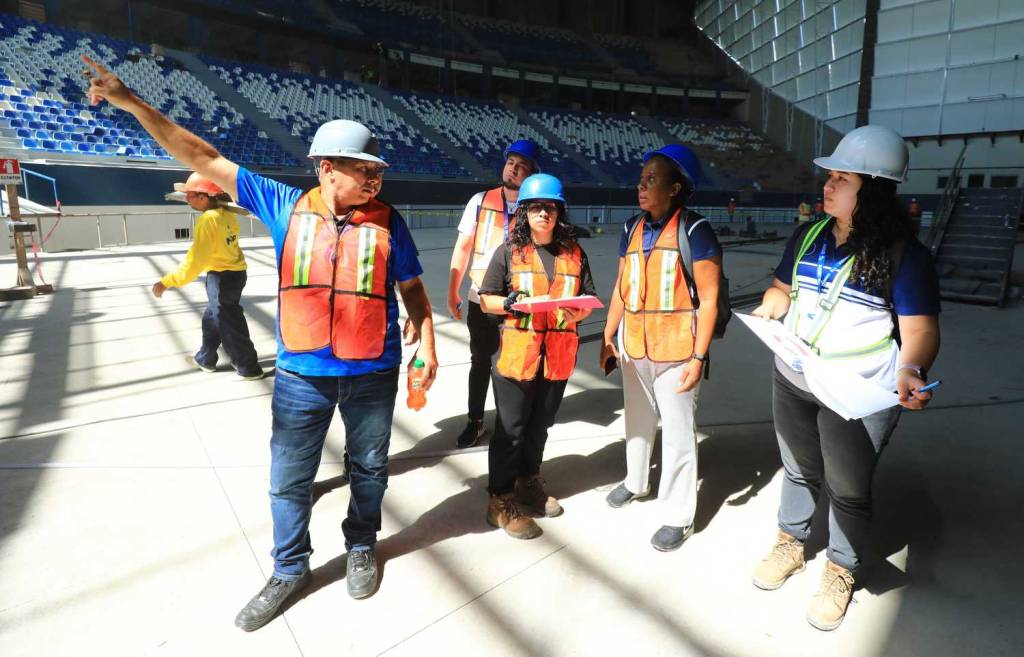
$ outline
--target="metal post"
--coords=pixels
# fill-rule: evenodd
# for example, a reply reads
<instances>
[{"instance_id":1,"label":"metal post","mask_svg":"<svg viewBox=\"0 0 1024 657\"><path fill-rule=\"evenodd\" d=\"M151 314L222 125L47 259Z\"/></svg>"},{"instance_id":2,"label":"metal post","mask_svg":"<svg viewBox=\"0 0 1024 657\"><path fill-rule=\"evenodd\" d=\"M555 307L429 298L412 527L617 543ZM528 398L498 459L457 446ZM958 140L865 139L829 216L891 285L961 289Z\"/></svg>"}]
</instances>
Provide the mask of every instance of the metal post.
<instances>
[{"instance_id":1,"label":"metal post","mask_svg":"<svg viewBox=\"0 0 1024 657\"><path fill-rule=\"evenodd\" d=\"M128 234L126 214L122 214L123 233L124 243L126 247L129 243L128 238Z\"/></svg>"},{"instance_id":2,"label":"metal post","mask_svg":"<svg viewBox=\"0 0 1024 657\"><path fill-rule=\"evenodd\" d=\"M34 287L34 281L28 267L25 249L24 232L15 230L14 235L15 250L17 266L17 287ZM21 222L18 192L17 185L5 185L8 200L10 221L16 224Z\"/></svg>"},{"instance_id":3,"label":"metal post","mask_svg":"<svg viewBox=\"0 0 1024 657\"><path fill-rule=\"evenodd\" d=\"M103 243L101 227L101 223L100 216L96 214L96 223L98 239L98 248L103 248Z\"/></svg>"}]
</instances>

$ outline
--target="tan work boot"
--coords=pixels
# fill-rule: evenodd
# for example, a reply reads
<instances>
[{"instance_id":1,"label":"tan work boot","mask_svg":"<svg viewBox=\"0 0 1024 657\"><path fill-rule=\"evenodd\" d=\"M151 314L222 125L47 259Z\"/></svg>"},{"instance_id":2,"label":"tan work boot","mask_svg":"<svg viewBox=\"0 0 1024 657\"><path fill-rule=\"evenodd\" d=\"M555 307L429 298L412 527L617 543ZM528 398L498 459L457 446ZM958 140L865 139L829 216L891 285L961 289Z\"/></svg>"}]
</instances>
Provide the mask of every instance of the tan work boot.
<instances>
[{"instance_id":1,"label":"tan work boot","mask_svg":"<svg viewBox=\"0 0 1024 657\"><path fill-rule=\"evenodd\" d=\"M494 527L504 529L508 535L518 539L533 539L542 533L541 529L534 520L521 514L513 499L513 492L500 495L490 495L487 513L487 522Z\"/></svg>"},{"instance_id":2,"label":"tan work boot","mask_svg":"<svg viewBox=\"0 0 1024 657\"><path fill-rule=\"evenodd\" d=\"M776 542L768 556L759 563L754 572L752 578L753 584L762 590L775 590L781 587L790 576L801 572L805 569L804 546L803 542L779 530Z\"/></svg>"},{"instance_id":3,"label":"tan work boot","mask_svg":"<svg viewBox=\"0 0 1024 657\"><path fill-rule=\"evenodd\" d=\"M819 590L813 597L807 615L807 620L814 627L823 631L830 631L836 629L842 622L851 599L854 585L854 577L850 571L828 560L823 574Z\"/></svg>"},{"instance_id":4,"label":"tan work boot","mask_svg":"<svg viewBox=\"0 0 1024 657\"><path fill-rule=\"evenodd\" d=\"M544 485L544 479L538 474L530 476L517 477L515 489L515 499L517 503L539 516L555 517L563 514L563 509L557 499L547 494Z\"/></svg>"}]
</instances>

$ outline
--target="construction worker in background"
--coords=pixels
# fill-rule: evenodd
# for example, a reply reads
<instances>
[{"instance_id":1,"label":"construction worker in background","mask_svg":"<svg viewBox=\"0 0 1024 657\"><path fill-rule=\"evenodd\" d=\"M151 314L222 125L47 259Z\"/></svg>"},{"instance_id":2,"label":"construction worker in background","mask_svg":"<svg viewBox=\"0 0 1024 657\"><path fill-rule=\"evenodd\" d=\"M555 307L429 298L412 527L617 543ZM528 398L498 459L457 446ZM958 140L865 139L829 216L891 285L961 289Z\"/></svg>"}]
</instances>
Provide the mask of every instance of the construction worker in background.
<instances>
[{"instance_id":1,"label":"construction worker in background","mask_svg":"<svg viewBox=\"0 0 1024 657\"><path fill-rule=\"evenodd\" d=\"M733 222L737 206L736 205L735 198L730 198L727 207L727 211L730 224Z\"/></svg>"},{"instance_id":2,"label":"construction worker in background","mask_svg":"<svg viewBox=\"0 0 1024 657\"><path fill-rule=\"evenodd\" d=\"M641 213L626 223L619 249L618 273L609 304L599 364L608 371L622 358L626 443L626 479L607 495L606 501L613 509L650 495L650 463L660 418L662 429L662 461L658 494L663 525L651 538L652 547L660 551L677 550L692 533L697 501L697 446L695 416L698 388L705 369L718 312L718 298L722 269L722 250L709 221L684 207L700 178L700 161L690 148L679 144L671 144L645 154L637 192ZM686 258L680 245L687 245L692 258L692 272L684 264Z\"/></svg>"},{"instance_id":3,"label":"construction worker in background","mask_svg":"<svg viewBox=\"0 0 1024 657\"><path fill-rule=\"evenodd\" d=\"M375 592L379 573L374 551L388 475L388 453L402 351L396 285L407 309L406 344L421 342L415 357L424 361L423 388L429 388L437 372L430 302L423 284L416 248L404 220L394 208L377 199L385 166L377 140L364 125L348 120L329 121L318 128L309 151L320 185L308 192L256 175L219 154L211 145L176 124L131 92L106 68L83 55L90 81L88 96L94 105L104 99L135 117L143 127L170 155L209 179L268 225L279 264L277 365L272 402L270 490L274 545L274 572L265 585L236 616L235 624L247 632L263 626L275 616L284 603L310 582L312 488L334 412L339 412L345 425L346 444L351 463L349 508L342 526L347 551L346 574L348 593L352 598L364 598Z\"/></svg>"},{"instance_id":4,"label":"construction worker in background","mask_svg":"<svg viewBox=\"0 0 1024 657\"><path fill-rule=\"evenodd\" d=\"M456 442L458 449L472 447L487 433L483 423L484 410L491 373L491 360L499 345L499 321L481 311L479 289L493 253L513 229L513 213L519 197L520 186L527 177L540 171L539 149L536 143L528 139L521 139L510 144L503 153L504 161L500 185L474 195L467 204L458 228L458 235L451 259L447 304L449 313L459 321L463 316L460 289L468 266L471 281L466 312L466 319L470 337L471 362L468 380L468 422Z\"/></svg>"},{"instance_id":5,"label":"construction worker in background","mask_svg":"<svg viewBox=\"0 0 1024 657\"><path fill-rule=\"evenodd\" d=\"M922 215L921 208L916 198L912 198L908 208L908 214L910 218L914 236L919 235L922 221Z\"/></svg>"},{"instance_id":6,"label":"construction worker in background","mask_svg":"<svg viewBox=\"0 0 1024 657\"><path fill-rule=\"evenodd\" d=\"M824 218L825 214L824 204L821 197L817 197L814 207L814 219L819 220Z\"/></svg>"},{"instance_id":7,"label":"construction worker in background","mask_svg":"<svg viewBox=\"0 0 1024 657\"><path fill-rule=\"evenodd\" d=\"M542 517L556 517L564 512L557 499L548 494L540 470L549 429L553 424L570 376L575 368L579 343L577 324L590 315L591 309L563 308L529 314L511 308L519 298L547 295L553 298L596 294L587 258L576 240L574 227L566 213L566 203L560 180L547 174L534 174L521 183L514 226L505 242L497 247L479 288L482 310L501 319L500 348L492 372L498 420L495 433L489 444L488 523L505 530L512 538L529 539L541 535L541 528L522 511Z\"/></svg>"},{"instance_id":8,"label":"construction worker in background","mask_svg":"<svg viewBox=\"0 0 1024 657\"><path fill-rule=\"evenodd\" d=\"M812 219L813 208L806 198L803 198L798 207L798 224L804 224L810 222Z\"/></svg>"},{"instance_id":9,"label":"construction worker in background","mask_svg":"<svg viewBox=\"0 0 1024 657\"><path fill-rule=\"evenodd\" d=\"M159 299L168 288L181 288L205 272L208 303L202 318L202 346L193 357L194 364L205 372L215 372L218 359L218 347L223 345L239 377L246 380L257 380L263 377L240 301L247 278L245 258L239 243L239 226L236 213L229 209L230 198L220 187L197 173L192 173L185 183L174 183L175 192L184 193L186 202L200 214L195 222L193 242L178 270L164 276L152 286L152 294Z\"/></svg>"}]
</instances>

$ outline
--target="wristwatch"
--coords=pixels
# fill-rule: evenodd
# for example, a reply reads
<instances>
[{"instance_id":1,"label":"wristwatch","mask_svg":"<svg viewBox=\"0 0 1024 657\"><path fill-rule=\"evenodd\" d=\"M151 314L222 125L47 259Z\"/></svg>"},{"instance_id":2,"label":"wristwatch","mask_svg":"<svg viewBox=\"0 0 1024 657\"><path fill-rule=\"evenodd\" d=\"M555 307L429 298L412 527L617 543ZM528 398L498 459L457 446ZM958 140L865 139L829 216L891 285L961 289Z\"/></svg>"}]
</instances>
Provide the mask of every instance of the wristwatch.
<instances>
[{"instance_id":1,"label":"wristwatch","mask_svg":"<svg viewBox=\"0 0 1024 657\"><path fill-rule=\"evenodd\" d=\"M702 362L703 364L707 364L708 360L708 358L707 354L702 354L694 352L696 353L693 354L693 358L697 360Z\"/></svg>"}]
</instances>

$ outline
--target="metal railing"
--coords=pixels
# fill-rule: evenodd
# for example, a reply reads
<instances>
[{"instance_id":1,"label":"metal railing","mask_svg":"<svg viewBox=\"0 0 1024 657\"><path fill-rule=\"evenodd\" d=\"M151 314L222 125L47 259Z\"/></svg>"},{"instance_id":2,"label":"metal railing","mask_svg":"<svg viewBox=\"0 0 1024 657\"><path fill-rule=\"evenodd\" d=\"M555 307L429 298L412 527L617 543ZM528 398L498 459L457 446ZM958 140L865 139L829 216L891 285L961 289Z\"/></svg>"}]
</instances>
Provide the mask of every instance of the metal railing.
<instances>
[{"instance_id":1,"label":"metal railing","mask_svg":"<svg viewBox=\"0 0 1024 657\"><path fill-rule=\"evenodd\" d=\"M929 236L930 242L929 246L932 256L936 256L939 249L954 207L960 191L960 183L961 171L963 167L967 145L966 140L958 156L945 187L934 215L934 219Z\"/></svg>"},{"instance_id":2,"label":"metal railing","mask_svg":"<svg viewBox=\"0 0 1024 657\"><path fill-rule=\"evenodd\" d=\"M192 239L197 213L186 207L163 210L88 212L65 213L59 217L28 218L38 225L39 235L52 237L43 248L48 251L99 248L164 243ZM690 208L704 216L717 226L729 225L735 228L762 226L783 226L795 224L797 208L767 207L739 207L731 214L726 207L699 206ZM458 226L465 206L443 205L432 206L400 205L396 206L412 230L420 230L436 228L451 229ZM636 206L586 205L569 207L569 215L575 224L592 228L619 226L638 212ZM238 217L243 237L267 236L269 232L257 217ZM189 227L188 237L173 238L173 229Z\"/></svg>"}]
</instances>

